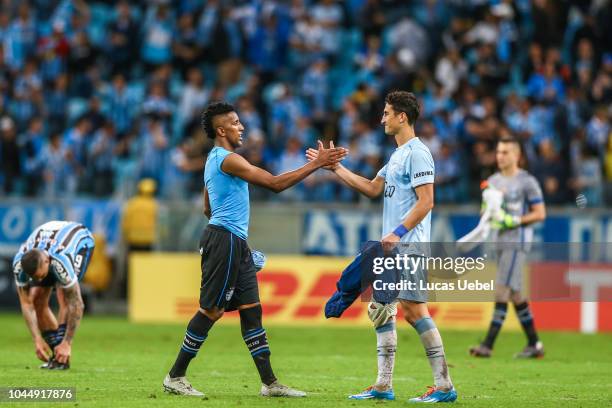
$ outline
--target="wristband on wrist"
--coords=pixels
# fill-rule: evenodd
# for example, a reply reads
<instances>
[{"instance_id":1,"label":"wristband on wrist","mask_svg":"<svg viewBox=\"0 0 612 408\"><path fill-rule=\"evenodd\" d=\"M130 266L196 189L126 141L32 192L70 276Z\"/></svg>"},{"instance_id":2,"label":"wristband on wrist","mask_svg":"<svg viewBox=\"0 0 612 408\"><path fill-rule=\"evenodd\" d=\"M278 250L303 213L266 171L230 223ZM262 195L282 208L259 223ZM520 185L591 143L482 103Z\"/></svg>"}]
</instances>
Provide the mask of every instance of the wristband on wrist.
<instances>
[{"instance_id":1,"label":"wristband on wrist","mask_svg":"<svg viewBox=\"0 0 612 408\"><path fill-rule=\"evenodd\" d=\"M410 231L402 224L401 223L398 227L397 226L393 232L393 234L394 234L401 238L407 233Z\"/></svg>"}]
</instances>

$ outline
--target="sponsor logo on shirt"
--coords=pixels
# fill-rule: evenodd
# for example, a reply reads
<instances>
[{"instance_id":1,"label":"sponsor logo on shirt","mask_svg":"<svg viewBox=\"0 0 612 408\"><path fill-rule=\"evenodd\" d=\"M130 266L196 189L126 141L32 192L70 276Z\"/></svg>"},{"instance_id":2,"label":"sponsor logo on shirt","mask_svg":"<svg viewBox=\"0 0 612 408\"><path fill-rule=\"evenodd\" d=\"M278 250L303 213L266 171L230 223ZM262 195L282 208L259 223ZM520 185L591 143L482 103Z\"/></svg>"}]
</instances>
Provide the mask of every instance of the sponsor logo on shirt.
<instances>
[{"instance_id":1,"label":"sponsor logo on shirt","mask_svg":"<svg viewBox=\"0 0 612 408\"><path fill-rule=\"evenodd\" d=\"M414 178L418 178L426 176L433 176L433 171L429 170L428 171L424 171L416 173L415 174L413 177Z\"/></svg>"}]
</instances>

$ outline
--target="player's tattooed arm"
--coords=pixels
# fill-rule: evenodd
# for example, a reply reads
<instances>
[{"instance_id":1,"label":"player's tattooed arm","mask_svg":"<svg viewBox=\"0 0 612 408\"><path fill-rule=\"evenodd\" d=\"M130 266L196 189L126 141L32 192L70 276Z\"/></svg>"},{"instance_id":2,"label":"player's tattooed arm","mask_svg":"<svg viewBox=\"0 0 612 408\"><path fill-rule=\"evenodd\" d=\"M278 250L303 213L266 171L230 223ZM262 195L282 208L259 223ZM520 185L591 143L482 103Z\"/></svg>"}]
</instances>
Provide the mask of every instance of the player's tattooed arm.
<instances>
[{"instance_id":1,"label":"player's tattooed arm","mask_svg":"<svg viewBox=\"0 0 612 408\"><path fill-rule=\"evenodd\" d=\"M265 170L252 165L240 155L234 153L227 156L222 165L222 170L227 173L238 177L250 183L258 185L278 193L297 184L319 168L326 166L334 165L343 159L347 154L346 149L340 148L336 148L324 149L322 143L319 143L318 157L314 160L295 170L274 176Z\"/></svg>"},{"instance_id":2,"label":"player's tattooed arm","mask_svg":"<svg viewBox=\"0 0 612 408\"><path fill-rule=\"evenodd\" d=\"M37 357L42 361L48 361L48 357L51 353L51 350L42 337L38 325L36 312L30 296L30 286L18 286L17 291L23 316L29 331L30 331L35 347Z\"/></svg>"},{"instance_id":3,"label":"player's tattooed arm","mask_svg":"<svg viewBox=\"0 0 612 408\"><path fill-rule=\"evenodd\" d=\"M71 343L75 333L80 323L83 314L84 306L79 285L77 283L67 288L63 288L67 311L66 316L66 331L64 341Z\"/></svg>"},{"instance_id":4,"label":"player's tattooed arm","mask_svg":"<svg viewBox=\"0 0 612 408\"><path fill-rule=\"evenodd\" d=\"M209 219L211 218L211 211L209 199L209 196L207 188L205 186L203 193L204 212L205 216Z\"/></svg>"},{"instance_id":5,"label":"player's tattooed arm","mask_svg":"<svg viewBox=\"0 0 612 408\"><path fill-rule=\"evenodd\" d=\"M61 343L55 347L55 359L60 363L64 364L69 362L71 354L71 346L74 335L82 317L84 307L78 283L76 283L67 288L63 288L65 302L67 310L66 317L66 332Z\"/></svg>"}]
</instances>

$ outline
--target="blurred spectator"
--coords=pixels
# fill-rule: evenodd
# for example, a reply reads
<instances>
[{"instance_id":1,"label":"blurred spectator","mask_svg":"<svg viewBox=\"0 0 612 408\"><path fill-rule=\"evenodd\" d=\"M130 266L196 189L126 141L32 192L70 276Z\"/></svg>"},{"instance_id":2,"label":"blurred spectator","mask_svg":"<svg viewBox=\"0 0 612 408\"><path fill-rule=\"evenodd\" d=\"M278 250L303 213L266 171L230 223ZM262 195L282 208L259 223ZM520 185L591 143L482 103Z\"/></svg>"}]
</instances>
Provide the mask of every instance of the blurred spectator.
<instances>
[{"instance_id":1,"label":"blurred spectator","mask_svg":"<svg viewBox=\"0 0 612 408\"><path fill-rule=\"evenodd\" d=\"M398 88L412 90L423 104L416 134L431 145L440 172L438 194L442 200L477 201L481 195L469 180L484 178L495 169L495 141L502 135L518 136L524 144L526 158L545 185L547 197L554 202L573 200L569 191L586 191L595 197L589 203L612 199L611 194L596 193L607 169L612 97L612 34L608 27L612 9L611 1L442 1L408 2L397 0L320 0L160 1L146 2L27 1L0 9L0 115L8 132L2 131L1 184L12 193L56 197L77 194L128 197L141 175L155 178L163 197L184 198L200 193L202 157L208 148L199 126L200 111L211 100L224 99L236 104L246 128L244 155L270 169L321 138L352 148L346 166L371 177L393 150L393 141L384 135L379 125L385 92ZM309 200L352 200L357 198L322 172L303 185ZM253 198L268 199L272 196L255 188ZM456 162L469 157L467 166L456 166ZM37 184L42 171L45 182Z\"/></svg>"},{"instance_id":2,"label":"blurred spectator","mask_svg":"<svg viewBox=\"0 0 612 408\"><path fill-rule=\"evenodd\" d=\"M343 11L340 5L333 0L320 0L311 8L310 13L314 23L322 29L322 51L329 57L333 57L339 52L341 37L340 27L343 21Z\"/></svg>"},{"instance_id":3,"label":"blurred spectator","mask_svg":"<svg viewBox=\"0 0 612 408\"><path fill-rule=\"evenodd\" d=\"M300 140L294 137L290 137L287 141L287 145L285 151L280 156L275 166L276 174L284 173L295 169L307 163L304 153L304 150ZM300 201L304 199L304 185L298 184L294 188L285 190L277 195L280 199L288 201Z\"/></svg>"},{"instance_id":4,"label":"blurred spectator","mask_svg":"<svg viewBox=\"0 0 612 408\"><path fill-rule=\"evenodd\" d=\"M138 102L135 97L130 95L127 87L124 75L119 73L112 78L112 85L101 90L103 100L105 101L107 118L112 121L118 133L125 133L132 125L136 112Z\"/></svg>"},{"instance_id":5,"label":"blurred spectator","mask_svg":"<svg viewBox=\"0 0 612 408\"><path fill-rule=\"evenodd\" d=\"M197 33L194 21L194 16L189 13L185 13L179 17L177 31L174 40L173 51L175 63L184 75L190 67L195 65L199 62L200 54L200 49L198 44Z\"/></svg>"},{"instance_id":6,"label":"blurred spectator","mask_svg":"<svg viewBox=\"0 0 612 408\"><path fill-rule=\"evenodd\" d=\"M153 115L143 127L138 143L140 146L139 151L140 155L139 160L139 174L141 178L150 178L154 180L158 186L163 187L162 179L164 172L164 167L168 156L169 138L161 118L157 116Z\"/></svg>"},{"instance_id":7,"label":"blurred spectator","mask_svg":"<svg viewBox=\"0 0 612 408\"><path fill-rule=\"evenodd\" d=\"M94 135L88 152L89 156L90 169L92 170L93 186L93 193L97 196L107 196L111 194L113 190L113 159L116 155L117 149L116 137L114 124L110 121L106 121L96 132Z\"/></svg>"},{"instance_id":8,"label":"blurred spectator","mask_svg":"<svg viewBox=\"0 0 612 408\"><path fill-rule=\"evenodd\" d=\"M559 102L564 96L565 91L563 83L561 79L558 75L555 67L553 63L546 63L543 68L543 73L536 73L532 75L527 84L527 91L529 95L539 101L554 102Z\"/></svg>"},{"instance_id":9,"label":"blurred spectator","mask_svg":"<svg viewBox=\"0 0 612 408\"><path fill-rule=\"evenodd\" d=\"M438 61L435 72L436 80L442 84L444 93L448 96L452 96L458 89L461 81L467 77L467 64L462 60L458 50L453 48L443 57Z\"/></svg>"},{"instance_id":10,"label":"blurred spectator","mask_svg":"<svg viewBox=\"0 0 612 408\"><path fill-rule=\"evenodd\" d=\"M355 60L358 67L367 72L378 75L383 68L384 62L384 56L382 52L382 46L380 37L373 35L367 37L364 48L356 55Z\"/></svg>"},{"instance_id":11,"label":"blurred spectator","mask_svg":"<svg viewBox=\"0 0 612 408\"><path fill-rule=\"evenodd\" d=\"M157 237L157 225L159 205L155 197L157 186L155 181L151 179L145 178L138 183L138 191L136 195L127 200L123 208L121 223L122 238L125 246L124 251L124 258L122 263L123 273L119 275L120 286L125 290L127 287L127 278L129 275L129 263L130 255L136 252L147 252L152 250Z\"/></svg>"},{"instance_id":12,"label":"blurred spectator","mask_svg":"<svg viewBox=\"0 0 612 408\"><path fill-rule=\"evenodd\" d=\"M328 101L330 94L330 89L328 81L328 67L327 62L323 59L319 59L310 66L306 71L303 78L302 87L302 94L306 100L312 117L316 122L323 123L326 117L328 106Z\"/></svg>"},{"instance_id":13,"label":"blurred spectator","mask_svg":"<svg viewBox=\"0 0 612 408\"><path fill-rule=\"evenodd\" d=\"M539 182L542 188L546 202L552 204L561 204L568 200L567 188L563 181L567 179L569 175L566 168L561 161L559 156L550 140L543 140L539 145L538 151L540 158L537 162L533 164L533 174Z\"/></svg>"},{"instance_id":14,"label":"blurred spectator","mask_svg":"<svg viewBox=\"0 0 612 408\"><path fill-rule=\"evenodd\" d=\"M264 83L268 83L272 81L276 78L276 73L281 70L284 65L288 33L284 32L282 27L274 14L265 15L262 23L257 29L249 41L249 55L251 64L258 72Z\"/></svg>"},{"instance_id":15,"label":"blurred spectator","mask_svg":"<svg viewBox=\"0 0 612 408\"><path fill-rule=\"evenodd\" d=\"M92 129L92 125L88 118L83 115L76 122L74 126L67 131L64 137L64 145L66 157L65 157L67 166L65 178L65 191L68 196L73 196L80 188L86 174L88 140Z\"/></svg>"},{"instance_id":16,"label":"blurred spectator","mask_svg":"<svg viewBox=\"0 0 612 408\"><path fill-rule=\"evenodd\" d=\"M597 206L601 205L603 188L602 177L602 166L598 156L598 151L588 146L583 146L574 177L571 182L571 184L576 194L583 194L586 198L589 206Z\"/></svg>"},{"instance_id":17,"label":"blurred spectator","mask_svg":"<svg viewBox=\"0 0 612 408\"><path fill-rule=\"evenodd\" d=\"M209 99L210 92L206 87L204 83L204 79L201 71L196 68L190 68L187 73L187 81L183 89L178 108L181 124L185 125L197 118Z\"/></svg>"},{"instance_id":18,"label":"blurred spectator","mask_svg":"<svg viewBox=\"0 0 612 408\"><path fill-rule=\"evenodd\" d=\"M29 5L25 2L18 5L16 16L3 34L3 40L4 60L6 64L13 72L17 72L22 69L28 57L34 53L36 42L36 25L31 13Z\"/></svg>"},{"instance_id":19,"label":"blurred spectator","mask_svg":"<svg viewBox=\"0 0 612 408\"><path fill-rule=\"evenodd\" d=\"M289 38L289 43L293 52L293 63L298 69L302 69L318 58L322 56L322 44L324 40L324 32L322 27L316 24L310 14L306 13L296 20Z\"/></svg>"},{"instance_id":20,"label":"blurred spectator","mask_svg":"<svg viewBox=\"0 0 612 408\"><path fill-rule=\"evenodd\" d=\"M171 15L167 5L160 4L158 5L149 5L146 20L144 26L144 34L142 52L142 57L150 70L159 65L169 62L172 57L172 38L174 27Z\"/></svg>"},{"instance_id":21,"label":"blurred spectator","mask_svg":"<svg viewBox=\"0 0 612 408\"><path fill-rule=\"evenodd\" d=\"M31 120L26 132L20 135L17 141L21 154L20 158L24 177L25 187L24 193L28 196L35 196L38 192L43 182L43 177L44 163L42 160L42 153L45 143L45 136L43 132L43 123L41 118L35 118Z\"/></svg>"},{"instance_id":22,"label":"blurred spectator","mask_svg":"<svg viewBox=\"0 0 612 408\"><path fill-rule=\"evenodd\" d=\"M67 91L68 91L68 76L64 74L57 77L54 81L53 88L48 91L45 102L47 107L48 117L48 125L51 133L62 130L65 126L66 122L66 112L68 108L69 99Z\"/></svg>"},{"instance_id":23,"label":"blurred spectator","mask_svg":"<svg viewBox=\"0 0 612 408\"><path fill-rule=\"evenodd\" d=\"M586 141L589 147L591 147L595 152L602 152L606 144L611 129L609 120L608 119L608 113L606 107L601 106L596 109L595 113L587 125L586 134L587 138Z\"/></svg>"},{"instance_id":24,"label":"blurred spectator","mask_svg":"<svg viewBox=\"0 0 612 408\"><path fill-rule=\"evenodd\" d=\"M127 244L129 252L136 251L151 251L156 238L156 224L158 208L157 202L154 196L157 188L156 184L154 180L144 178L138 184L138 194L127 201L124 207L122 219L122 224L123 240Z\"/></svg>"},{"instance_id":25,"label":"blurred spectator","mask_svg":"<svg viewBox=\"0 0 612 408\"><path fill-rule=\"evenodd\" d=\"M9 116L0 117L0 131L1 135L0 144L0 156L2 165L2 169L4 178L3 183L3 189L6 194L13 193L16 187L15 183L21 171L19 148L16 135L17 135L16 127L14 122Z\"/></svg>"},{"instance_id":26,"label":"blurred spectator","mask_svg":"<svg viewBox=\"0 0 612 408\"><path fill-rule=\"evenodd\" d=\"M132 17L129 2L124 0L118 2L116 8L116 18L110 22L108 29L108 46L107 55L112 67L112 75L121 74L124 76L130 76L131 69L135 61L135 56L138 49L138 35L139 27Z\"/></svg>"},{"instance_id":27,"label":"blurred spectator","mask_svg":"<svg viewBox=\"0 0 612 408\"><path fill-rule=\"evenodd\" d=\"M153 115L161 119L166 123L168 122L174 110L173 102L168 98L166 86L163 82L157 81L151 84L149 93L142 104L142 112L147 115Z\"/></svg>"},{"instance_id":28,"label":"blurred spectator","mask_svg":"<svg viewBox=\"0 0 612 408\"><path fill-rule=\"evenodd\" d=\"M435 186L436 190L435 195L436 201L442 203L454 203L458 198L459 190L457 182L458 183L460 176L460 171L459 162L456 156L456 153L452 151L452 146L447 143L442 143L440 147L439 152L435 160L436 171L435 176Z\"/></svg>"},{"instance_id":29,"label":"blurred spectator","mask_svg":"<svg viewBox=\"0 0 612 408\"><path fill-rule=\"evenodd\" d=\"M54 199L65 197L63 193L67 191L67 177L69 173L69 168L66 159L67 154L65 146L62 143L62 136L60 132L55 132L50 135L49 141L43 149L41 153L41 160L44 165L44 175L45 187L44 191L45 198Z\"/></svg>"}]
</instances>

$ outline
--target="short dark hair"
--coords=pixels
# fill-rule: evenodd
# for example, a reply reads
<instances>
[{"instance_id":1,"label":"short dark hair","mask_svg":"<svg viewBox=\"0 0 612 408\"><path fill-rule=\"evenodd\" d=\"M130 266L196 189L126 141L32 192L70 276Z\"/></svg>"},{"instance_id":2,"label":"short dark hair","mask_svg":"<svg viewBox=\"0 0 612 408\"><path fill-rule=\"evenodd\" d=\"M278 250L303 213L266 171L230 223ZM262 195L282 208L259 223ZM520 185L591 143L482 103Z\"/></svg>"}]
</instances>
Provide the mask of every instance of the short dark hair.
<instances>
[{"instance_id":1,"label":"short dark hair","mask_svg":"<svg viewBox=\"0 0 612 408\"><path fill-rule=\"evenodd\" d=\"M504 143L511 144L515 144L522 152L522 147L521 143L516 137L507 135L500 138L498 140L497 144Z\"/></svg>"},{"instance_id":2,"label":"short dark hair","mask_svg":"<svg viewBox=\"0 0 612 408\"><path fill-rule=\"evenodd\" d=\"M405 91L392 91L385 97L385 102L391 106L396 113L403 112L407 115L409 124L413 127L420 114L420 110L418 101L416 97L413 93Z\"/></svg>"},{"instance_id":3,"label":"short dark hair","mask_svg":"<svg viewBox=\"0 0 612 408\"><path fill-rule=\"evenodd\" d=\"M21 266L23 270L29 277L33 277L41 263L42 259L42 255L41 250L37 249L32 249L24 253L21 259Z\"/></svg>"},{"instance_id":4,"label":"short dark hair","mask_svg":"<svg viewBox=\"0 0 612 408\"><path fill-rule=\"evenodd\" d=\"M236 111L233 105L222 101L218 101L210 104L207 107L203 112L201 116L201 123L203 130L209 138L213 139L216 137L216 133L212 123L215 116L221 115Z\"/></svg>"}]
</instances>

